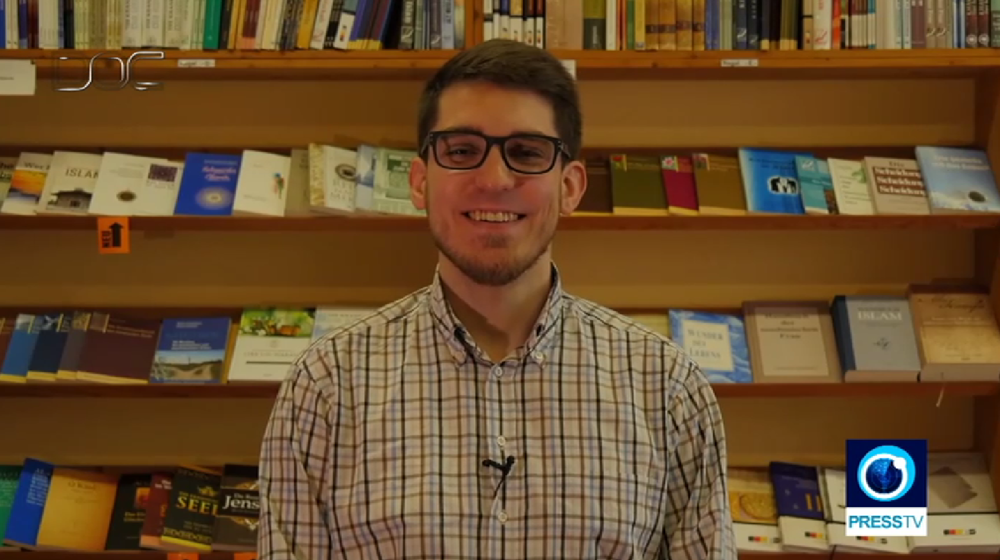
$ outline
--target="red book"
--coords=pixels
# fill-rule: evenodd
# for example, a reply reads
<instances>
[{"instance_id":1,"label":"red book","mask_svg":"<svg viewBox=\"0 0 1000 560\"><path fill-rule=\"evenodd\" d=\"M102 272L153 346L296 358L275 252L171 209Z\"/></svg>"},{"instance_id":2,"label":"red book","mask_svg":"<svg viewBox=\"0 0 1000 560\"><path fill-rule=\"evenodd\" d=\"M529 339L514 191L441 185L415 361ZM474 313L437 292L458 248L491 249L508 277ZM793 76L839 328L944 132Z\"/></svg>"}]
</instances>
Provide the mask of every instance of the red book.
<instances>
[{"instance_id":1,"label":"red book","mask_svg":"<svg viewBox=\"0 0 1000 560\"><path fill-rule=\"evenodd\" d=\"M694 215L698 214L699 207L692 161L689 156L661 156L661 163L662 176L670 214L685 215Z\"/></svg>"}]
</instances>

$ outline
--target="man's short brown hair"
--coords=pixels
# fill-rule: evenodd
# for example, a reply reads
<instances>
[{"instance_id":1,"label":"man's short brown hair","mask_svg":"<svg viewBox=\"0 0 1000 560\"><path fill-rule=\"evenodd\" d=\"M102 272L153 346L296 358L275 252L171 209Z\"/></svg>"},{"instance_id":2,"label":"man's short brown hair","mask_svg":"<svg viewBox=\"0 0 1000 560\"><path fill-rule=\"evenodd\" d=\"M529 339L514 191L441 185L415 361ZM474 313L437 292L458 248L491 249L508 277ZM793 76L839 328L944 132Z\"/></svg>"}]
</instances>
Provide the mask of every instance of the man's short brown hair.
<instances>
[{"instance_id":1,"label":"man's short brown hair","mask_svg":"<svg viewBox=\"0 0 1000 560\"><path fill-rule=\"evenodd\" d=\"M418 123L418 146L422 147L426 137L437 121L440 95L447 87L460 82L482 81L500 86L526 90L539 94L548 100L552 107L555 117L555 128L560 139L564 141L571 158L577 160L582 142L582 119L575 80L562 63L548 51L509 39L492 39L461 52L446 63L426 84L420 100Z\"/></svg>"}]
</instances>

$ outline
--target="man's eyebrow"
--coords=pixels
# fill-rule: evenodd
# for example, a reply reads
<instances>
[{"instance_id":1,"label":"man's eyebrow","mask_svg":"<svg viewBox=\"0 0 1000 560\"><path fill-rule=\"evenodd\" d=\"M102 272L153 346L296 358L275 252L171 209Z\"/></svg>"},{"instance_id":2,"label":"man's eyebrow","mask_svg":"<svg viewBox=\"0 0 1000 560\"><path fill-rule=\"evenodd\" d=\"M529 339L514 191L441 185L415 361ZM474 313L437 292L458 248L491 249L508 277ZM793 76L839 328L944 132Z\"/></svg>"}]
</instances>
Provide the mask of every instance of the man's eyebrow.
<instances>
[{"instance_id":1,"label":"man's eyebrow","mask_svg":"<svg viewBox=\"0 0 1000 560\"><path fill-rule=\"evenodd\" d=\"M440 131L451 132L462 132L483 134L482 129L478 127L465 125L457 125L455 126L442 128ZM536 129L519 129L511 132L510 135L534 135L553 136L552 134Z\"/></svg>"}]
</instances>

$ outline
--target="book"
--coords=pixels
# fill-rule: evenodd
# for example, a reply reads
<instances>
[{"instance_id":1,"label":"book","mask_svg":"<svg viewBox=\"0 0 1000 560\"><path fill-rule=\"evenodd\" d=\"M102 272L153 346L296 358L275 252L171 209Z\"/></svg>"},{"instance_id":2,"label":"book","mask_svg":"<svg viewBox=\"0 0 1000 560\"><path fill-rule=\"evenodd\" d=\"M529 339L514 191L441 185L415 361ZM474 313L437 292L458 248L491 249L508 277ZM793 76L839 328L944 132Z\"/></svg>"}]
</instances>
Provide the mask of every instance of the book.
<instances>
[{"instance_id":1,"label":"book","mask_svg":"<svg viewBox=\"0 0 1000 560\"><path fill-rule=\"evenodd\" d=\"M241 163L241 155L193 152L187 154L185 158L183 172L174 210L174 215L211 216L227 216L232 214L233 207Z\"/></svg>"},{"instance_id":2,"label":"book","mask_svg":"<svg viewBox=\"0 0 1000 560\"><path fill-rule=\"evenodd\" d=\"M211 551L216 515L219 508L221 477L218 473L206 469L182 466L173 473L171 492L164 519L161 540L163 544L191 551Z\"/></svg>"},{"instance_id":3,"label":"book","mask_svg":"<svg viewBox=\"0 0 1000 560\"><path fill-rule=\"evenodd\" d=\"M739 148L739 161L746 198L748 211L752 213L797 215L805 213L796 166L796 156L808 157L813 154L749 148Z\"/></svg>"},{"instance_id":4,"label":"book","mask_svg":"<svg viewBox=\"0 0 1000 560\"><path fill-rule=\"evenodd\" d=\"M928 195L931 214L947 213L982 212L996 213L1000 211L1000 194L987 155L983 150L962 148L944 147L916 146L915 151L916 159L919 164Z\"/></svg>"},{"instance_id":5,"label":"book","mask_svg":"<svg viewBox=\"0 0 1000 560\"><path fill-rule=\"evenodd\" d=\"M684 350L687 355L696 363L711 383L749 383L753 382L750 364L750 359L743 319L737 315L678 309L670 309L669 314L671 336Z\"/></svg>"},{"instance_id":6,"label":"book","mask_svg":"<svg viewBox=\"0 0 1000 560\"><path fill-rule=\"evenodd\" d=\"M117 475L89 470L60 467L55 467L52 473L37 536L37 548L42 549L51 549L96 552L104 550L113 511L118 482Z\"/></svg>"},{"instance_id":7,"label":"book","mask_svg":"<svg viewBox=\"0 0 1000 560\"><path fill-rule=\"evenodd\" d=\"M192 317L190 318L167 318L162 321L149 380L153 383L220 383L224 375L223 367L226 357L231 321L229 317Z\"/></svg>"},{"instance_id":8,"label":"book","mask_svg":"<svg viewBox=\"0 0 1000 560\"><path fill-rule=\"evenodd\" d=\"M124 473L119 478L105 546L105 550L139 550L142 530L145 520L152 478L152 473Z\"/></svg>"},{"instance_id":9,"label":"book","mask_svg":"<svg viewBox=\"0 0 1000 560\"><path fill-rule=\"evenodd\" d=\"M219 509L215 519L214 532L212 540L212 549L230 551L252 551L257 549L257 536L260 512L259 495L259 474L257 465L226 464L223 469L219 502Z\"/></svg>"}]
</instances>

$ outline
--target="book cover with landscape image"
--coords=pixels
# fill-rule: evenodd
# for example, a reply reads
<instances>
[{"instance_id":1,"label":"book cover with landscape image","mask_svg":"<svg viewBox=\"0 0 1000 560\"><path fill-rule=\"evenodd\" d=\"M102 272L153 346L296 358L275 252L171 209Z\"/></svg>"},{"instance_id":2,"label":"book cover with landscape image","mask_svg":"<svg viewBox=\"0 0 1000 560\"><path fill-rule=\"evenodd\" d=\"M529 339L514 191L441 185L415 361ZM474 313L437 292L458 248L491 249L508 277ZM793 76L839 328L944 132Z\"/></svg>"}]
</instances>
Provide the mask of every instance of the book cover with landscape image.
<instances>
[{"instance_id":1,"label":"book cover with landscape image","mask_svg":"<svg viewBox=\"0 0 1000 560\"><path fill-rule=\"evenodd\" d=\"M205 318L168 318L163 321L159 340L152 367L150 378L151 383L218 383L222 382L231 321L228 317L207 317Z\"/></svg>"}]
</instances>

